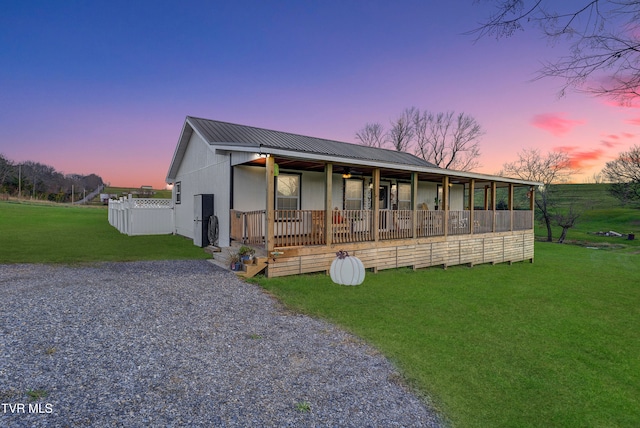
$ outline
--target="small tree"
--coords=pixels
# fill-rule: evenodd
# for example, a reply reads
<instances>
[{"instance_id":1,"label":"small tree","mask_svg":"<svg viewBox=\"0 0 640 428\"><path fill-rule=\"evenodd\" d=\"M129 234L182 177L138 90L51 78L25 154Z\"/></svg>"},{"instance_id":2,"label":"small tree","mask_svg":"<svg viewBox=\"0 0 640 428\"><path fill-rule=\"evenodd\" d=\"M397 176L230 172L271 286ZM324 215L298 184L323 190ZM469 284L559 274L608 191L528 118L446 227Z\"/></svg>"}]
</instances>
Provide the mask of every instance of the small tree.
<instances>
[{"instance_id":1,"label":"small tree","mask_svg":"<svg viewBox=\"0 0 640 428\"><path fill-rule=\"evenodd\" d=\"M499 175L511 176L526 180L541 182L543 185L539 187L534 195L535 199L535 204L538 209L547 229L547 241L552 243L552 230L553 210L556 206L553 197L554 184L566 182L570 176L570 164L568 154L561 152L550 152L545 156L541 156L538 149L525 149L518 154L519 158L516 162L505 163L502 170Z\"/></svg>"},{"instance_id":2,"label":"small tree","mask_svg":"<svg viewBox=\"0 0 640 428\"><path fill-rule=\"evenodd\" d=\"M558 213L553 216L556 224L562 228L561 234L558 240L558 243L563 243L566 238L567 233L570 228L574 227L577 220L582 213L574 209L573 205L571 205L567 213Z\"/></svg>"},{"instance_id":3,"label":"small tree","mask_svg":"<svg viewBox=\"0 0 640 428\"><path fill-rule=\"evenodd\" d=\"M640 201L640 146L636 145L626 152L620 153L617 159L606 163L602 173L611 184L609 190L612 195L617 198L624 204L633 201Z\"/></svg>"}]
</instances>

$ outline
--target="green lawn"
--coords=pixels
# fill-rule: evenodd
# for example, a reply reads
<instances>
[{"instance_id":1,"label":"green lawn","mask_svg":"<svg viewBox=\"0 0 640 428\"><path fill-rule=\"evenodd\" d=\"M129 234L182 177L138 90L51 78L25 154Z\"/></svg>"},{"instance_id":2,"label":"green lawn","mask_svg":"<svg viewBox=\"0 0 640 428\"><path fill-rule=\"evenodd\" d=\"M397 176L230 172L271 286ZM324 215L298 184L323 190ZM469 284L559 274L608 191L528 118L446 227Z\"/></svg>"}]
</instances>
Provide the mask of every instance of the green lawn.
<instances>
[{"instance_id":1,"label":"green lawn","mask_svg":"<svg viewBox=\"0 0 640 428\"><path fill-rule=\"evenodd\" d=\"M537 243L535 263L504 264L415 271L405 269L369 274L361 287L346 287L333 284L328 276L316 275L258 280L261 285L294 309L335 322L372 343L400 367L409 383L430 396L455 427L494 427L547 426L570 427L601 426L640 426L640 261L637 254L597 250L565 245Z\"/></svg>"},{"instance_id":2,"label":"green lawn","mask_svg":"<svg viewBox=\"0 0 640 428\"><path fill-rule=\"evenodd\" d=\"M617 427L640 426L640 259L638 242L595 237L587 232L607 228L627 233L638 223L640 211L627 208L599 208L585 213L578 227L570 232L568 238L610 249L598 250L577 246L537 243L535 264L521 263L413 271L406 269L369 273L361 287L345 287L332 284L328 276L314 275L270 279L260 278L256 280L291 308L335 322L370 342L397 364L410 384L431 397L443 414L457 427L485 427L546 426L571 427L598 426ZM107 223L107 209L53 205L36 205L0 202L0 263L70 263L102 261L202 258L210 257L189 240L173 235L127 237Z\"/></svg>"},{"instance_id":3,"label":"green lawn","mask_svg":"<svg viewBox=\"0 0 640 428\"><path fill-rule=\"evenodd\" d=\"M195 246L191 240L172 235L137 236L131 237L121 234L113 227L109 225L107 218L107 209L103 207L72 207L65 205L35 204L0 202L0 263L71 263L101 261L118 261L207 258L211 257Z\"/></svg>"}]
</instances>

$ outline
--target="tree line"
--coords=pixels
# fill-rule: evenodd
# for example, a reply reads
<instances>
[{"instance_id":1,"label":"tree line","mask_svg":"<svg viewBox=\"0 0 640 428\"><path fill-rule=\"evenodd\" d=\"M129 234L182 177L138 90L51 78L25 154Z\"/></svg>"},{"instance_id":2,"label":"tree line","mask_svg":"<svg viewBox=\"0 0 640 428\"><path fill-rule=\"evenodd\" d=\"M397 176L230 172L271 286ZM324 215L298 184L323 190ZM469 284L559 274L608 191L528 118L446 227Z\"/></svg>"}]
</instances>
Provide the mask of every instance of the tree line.
<instances>
[{"instance_id":1,"label":"tree line","mask_svg":"<svg viewBox=\"0 0 640 428\"><path fill-rule=\"evenodd\" d=\"M95 190L104 183L101 177L95 174L84 175L76 174L66 174L56 171L54 167L36 162L28 161L17 164L0 153L0 193L10 195L57 202L68 202L81 199L84 192L89 192Z\"/></svg>"}]
</instances>

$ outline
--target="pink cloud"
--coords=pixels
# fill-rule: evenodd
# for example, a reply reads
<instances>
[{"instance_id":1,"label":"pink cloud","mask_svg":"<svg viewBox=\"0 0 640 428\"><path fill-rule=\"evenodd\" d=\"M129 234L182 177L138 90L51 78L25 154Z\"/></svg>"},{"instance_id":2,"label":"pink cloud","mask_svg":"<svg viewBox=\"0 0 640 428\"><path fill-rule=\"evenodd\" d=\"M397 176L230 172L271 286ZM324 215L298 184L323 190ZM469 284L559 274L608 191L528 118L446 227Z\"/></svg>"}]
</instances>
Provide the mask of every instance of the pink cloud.
<instances>
[{"instance_id":1,"label":"pink cloud","mask_svg":"<svg viewBox=\"0 0 640 428\"><path fill-rule=\"evenodd\" d=\"M559 137L571 131L575 126L584 125L586 121L566 119L564 113L547 113L535 115L531 122L533 126L534 126L549 132L554 135Z\"/></svg>"},{"instance_id":2,"label":"pink cloud","mask_svg":"<svg viewBox=\"0 0 640 428\"><path fill-rule=\"evenodd\" d=\"M640 125L640 118L633 118L635 119L630 119L626 120L626 123L633 125Z\"/></svg>"},{"instance_id":3,"label":"pink cloud","mask_svg":"<svg viewBox=\"0 0 640 428\"><path fill-rule=\"evenodd\" d=\"M619 146L623 144L623 139L628 139L636 137L634 134L624 132L620 134L610 134L605 137L606 138L600 141L601 145L608 148L613 148Z\"/></svg>"},{"instance_id":4,"label":"pink cloud","mask_svg":"<svg viewBox=\"0 0 640 428\"><path fill-rule=\"evenodd\" d=\"M600 160L605 154L604 150L600 149L596 149L584 151L579 150L579 147L575 146L561 146L554 149L555 150L566 153L569 157L569 161L571 169L579 169L591 166L591 163Z\"/></svg>"}]
</instances>

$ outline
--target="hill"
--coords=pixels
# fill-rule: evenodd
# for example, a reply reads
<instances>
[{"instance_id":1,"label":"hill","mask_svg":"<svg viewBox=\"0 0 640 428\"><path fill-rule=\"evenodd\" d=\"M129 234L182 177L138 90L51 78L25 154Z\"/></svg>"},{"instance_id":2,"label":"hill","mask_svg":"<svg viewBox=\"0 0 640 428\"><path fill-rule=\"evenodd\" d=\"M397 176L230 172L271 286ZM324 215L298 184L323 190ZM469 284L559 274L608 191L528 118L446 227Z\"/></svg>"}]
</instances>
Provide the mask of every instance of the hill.
<instances>
[{"instance_id":1,"label":"hill","mask_svg":"<svg viewBox=\"0 0 640 428\"><path fill-rule=\"evenodd\" d=\"M625 248L635 251L640 244L640 208L639 204L622 206L620 202L609 194L607 184L564 184L556 186L554 199L559 210L567 210L571 206L583 212L576 222L575 227L569 230L567 242L587 246L601 248ZM599 232L604 233L614 231L625 235L630 234L636 235L634 240L629 240L624 237L601 236ZM544 228L536 226L536 236L546 236ZM560 235L560 227L553 227L554 240Z\"/></svg>"}]
</instances>

